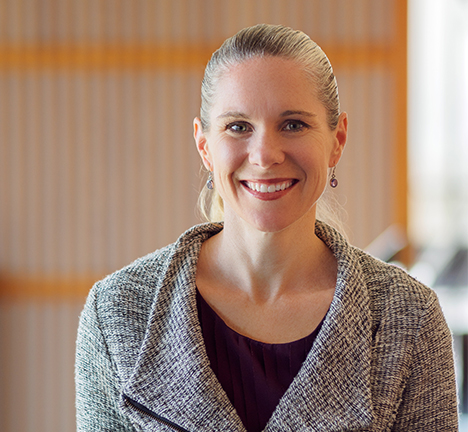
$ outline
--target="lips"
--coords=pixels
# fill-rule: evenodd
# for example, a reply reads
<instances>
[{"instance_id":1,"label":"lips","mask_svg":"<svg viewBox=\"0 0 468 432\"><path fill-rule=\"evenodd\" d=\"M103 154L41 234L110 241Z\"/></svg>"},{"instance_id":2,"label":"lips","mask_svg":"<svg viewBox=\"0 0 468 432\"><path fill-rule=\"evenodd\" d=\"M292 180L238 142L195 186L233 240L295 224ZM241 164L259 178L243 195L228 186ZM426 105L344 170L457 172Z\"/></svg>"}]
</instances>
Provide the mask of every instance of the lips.
<instances>
[{"instance_id":1,"label":"lips","mask_svg":"<svg viewBox=\"0 0 468 432\"><path fill-rule=\"evenodd\" d=\"M292 186L296 182L293 180L289 180L287 181L278 182L272 183L266 183L260 182L244 181L243 183L246 187L253 191L264 193L273 193L286 190Z\"/></svg>"}]
</instances>

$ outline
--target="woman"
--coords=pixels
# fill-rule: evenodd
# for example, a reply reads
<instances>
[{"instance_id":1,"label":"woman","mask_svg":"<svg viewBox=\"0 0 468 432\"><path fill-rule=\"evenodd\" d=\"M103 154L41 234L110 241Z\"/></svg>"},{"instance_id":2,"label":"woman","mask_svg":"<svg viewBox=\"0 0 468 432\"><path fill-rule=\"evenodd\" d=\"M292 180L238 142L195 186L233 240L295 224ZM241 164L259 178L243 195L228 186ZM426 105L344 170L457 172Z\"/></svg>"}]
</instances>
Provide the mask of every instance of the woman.
<instances>
[{"instance_id":1,"label":"woman","mask_svg":"<svg viewBox=\"0 0 468 432\"><path fill-rule=\"evenodd\" d=\"M143 258L98 283L91 292L80 321L76 367L78 431L348 431L457 431L457 412L451 338L434 293L399 269L381 262L350 246L339 232L316 218L317 207L326 185L337 186L334 171L347 139L347 115L340 112L336 82L326 55L305 34L281 26L261 25L243 30L225 42L208 63L203 81L201 116L194 121L194 137L203 163L210 173L206 188L212 195L212 214L222 214L223 223L200 224L183 234L176 243Z\"/></svg>"}]
</instances>

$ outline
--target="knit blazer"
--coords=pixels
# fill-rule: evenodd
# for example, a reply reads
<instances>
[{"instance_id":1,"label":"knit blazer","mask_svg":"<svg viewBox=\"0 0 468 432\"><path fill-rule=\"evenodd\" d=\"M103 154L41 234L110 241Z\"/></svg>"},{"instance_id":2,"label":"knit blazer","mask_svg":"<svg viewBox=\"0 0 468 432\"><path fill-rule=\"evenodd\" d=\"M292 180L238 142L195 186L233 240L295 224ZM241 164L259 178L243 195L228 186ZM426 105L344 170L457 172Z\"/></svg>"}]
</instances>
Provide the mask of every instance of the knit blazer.
<instances>
[{"instance_id":1,"label":"knit blazer","mask_svg":"<svg viewBox=\"0 0 468 432\"><path fill-rule=\"evenodd\" d=\"M317 222L316 233L334 253L338 263L338 270L335 294L317 338L302 367L276 408L264 430L269 432L304 431L387 431L450 432L458 430L456 390L451 336L434 292L411 277L400 268L384 263L349 245L339 233L325 224ZM195 277L198 256L203 241L221 230L222 224L203 224L188 230L175 243L148 255L99 282L92 288L81 316L78 333L76 360L76 398L78 431L128 431L216 431L245 432L245 428L210 367L197 314Z\"/></svg>"}]
</instances>

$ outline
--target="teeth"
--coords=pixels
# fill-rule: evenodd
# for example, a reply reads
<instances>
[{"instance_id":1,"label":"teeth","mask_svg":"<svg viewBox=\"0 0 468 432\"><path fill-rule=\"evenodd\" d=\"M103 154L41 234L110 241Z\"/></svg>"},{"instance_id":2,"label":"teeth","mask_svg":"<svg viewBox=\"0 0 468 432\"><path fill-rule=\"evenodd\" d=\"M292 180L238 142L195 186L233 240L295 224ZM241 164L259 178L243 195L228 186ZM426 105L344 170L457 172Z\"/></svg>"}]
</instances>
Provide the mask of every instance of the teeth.
<instances>
[{"instance_id":1,"label":"teeth","mask_svg":"<svg viewBox=\"0 0 468 432\"><path fill-rule=\"evenodd\" d=\"M252 190L263 193L272 193L278 191L282 191L290 187L293 183L292 181L288 181L288 182L279 183L275 184L266 184L260 183L246 182L246 185Z\"/></svg>"}]
</instances>

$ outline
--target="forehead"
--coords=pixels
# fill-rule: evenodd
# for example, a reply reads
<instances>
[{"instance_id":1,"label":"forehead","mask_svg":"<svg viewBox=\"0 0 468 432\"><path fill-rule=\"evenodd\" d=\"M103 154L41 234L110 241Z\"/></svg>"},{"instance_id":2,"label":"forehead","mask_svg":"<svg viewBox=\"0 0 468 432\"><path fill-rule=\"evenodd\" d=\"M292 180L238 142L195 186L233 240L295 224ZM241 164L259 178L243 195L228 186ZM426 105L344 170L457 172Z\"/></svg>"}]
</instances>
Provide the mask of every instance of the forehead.
<instances>
[{"instance_id":1,"label":"forehead","mask_svg":"<svg viewBox=\"0 0 468 432\"><path fill-rule=\"evenodd\" d=\"M216 85L214 102L212 111L226 110L253 111L260 109L280 110L282 112L286 110L308 110L320 104L316 96L315 86L311 79L300 64L294 60L275 57L256 57L233 65L221 74Z\"/></svg>"}]
</instances>

